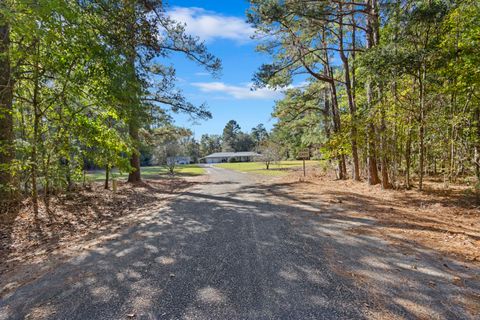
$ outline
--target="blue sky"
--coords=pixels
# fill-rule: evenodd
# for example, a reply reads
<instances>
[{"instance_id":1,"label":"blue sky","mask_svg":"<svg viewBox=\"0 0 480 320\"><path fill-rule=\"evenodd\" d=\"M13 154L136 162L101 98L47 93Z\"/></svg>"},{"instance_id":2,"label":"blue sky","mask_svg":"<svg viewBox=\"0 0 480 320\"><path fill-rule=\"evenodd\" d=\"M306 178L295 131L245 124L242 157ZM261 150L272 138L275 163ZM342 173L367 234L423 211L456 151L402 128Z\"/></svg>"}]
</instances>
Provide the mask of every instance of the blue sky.
<instances>
[{"instance_id":1,"label":"blue sky","mask_svg":"<svg viewBox=\"0 0 480 320\"><path fill-rule=\"evenodd\" d=\"M193 122L187 115L174 115L175 121L177 125L189 128L194 132L196 138L200 138L202 134L221 134L224 126L229 120L234 119L239 123L243 131L248 131L259 123L263 123L267 128L271 128L274 122L271 116L274 101L282 96L280 92L264 89L257 91L250 91L252 76L261 64L269 61L269 56L255 52L256 42L249 38L254 31L245 21L245 13L249 3L245 0L230 0L226 1L212 0L168 0L167 5L167 12L176 20L186 23L188 32L193 35L205 41L210 51L222 60L223 70L219 78L214 78L192 62L180 56L173 57L171 61L177 69L178 87L182 89L186 97L195 104L206 102L213 116L211 120L200 120Z\"/></svg>"}]
</instances>

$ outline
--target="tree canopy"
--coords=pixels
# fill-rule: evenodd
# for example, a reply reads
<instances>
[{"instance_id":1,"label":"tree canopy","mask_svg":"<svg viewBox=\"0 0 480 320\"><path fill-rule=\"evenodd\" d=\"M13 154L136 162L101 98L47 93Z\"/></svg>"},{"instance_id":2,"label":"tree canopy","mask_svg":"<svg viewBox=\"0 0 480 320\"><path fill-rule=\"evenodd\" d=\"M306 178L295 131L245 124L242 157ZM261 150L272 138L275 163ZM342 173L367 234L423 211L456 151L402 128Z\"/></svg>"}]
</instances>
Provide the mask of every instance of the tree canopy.
<instances>
[{"instance_id":1,"label":"tree canopy","mask_svg":"<svg viewBox=\"0 0 480 320\"><path fill-rule=\"evenodd\" d=\"M480 73L478 37L480 33L480 6L477 1L388 1L368 0L359 2L337 1L296 1L252 0L247 19L259 30L259 39L264 39L257 49L272 56L272 61L260 67L254 78L256 86L284 87L299 77L307 77L308 84L302 88L288 90L285 98L277 102L273 114L278 120L271 138L282 144L292 153L303 147L321 151L324 158L336 163L337 175L340 179L351 177L357 180L366 178L370 184L381 183L384 188L404 186L409 188L415 183L422 190L425 175L441 175L447 181L474 174L480 181L480 135L478 77Z\"/></svg>"},{"instance_id":2,"label":"tree canopy","mask_svg":"<svg viewBox=\"0 0 480 320\"><path fill-rule=\"evenodd\" d=\"M1 108L0 185L2 200L12 201L20 194L31 194L36 211L39 190L43 193L45 200L53 192L70 187L88 165L108 168L117 167L130 173L129 181L140 181L140 152L145 134L170 123L170 113L185 112L197 117L206 118L212 117L204 104L196 105L190 103L176 86L175 67L167 62L170 56L181 54L214 74L221 68L220 60L209 53L204 43L197 38L186 34L184 25L173 20L167 15L161 1L139 1L135 0L115 1L37 1L33 3L21 1L7 0L0 5L0 64Z\"/></svg>"}]
</instances>

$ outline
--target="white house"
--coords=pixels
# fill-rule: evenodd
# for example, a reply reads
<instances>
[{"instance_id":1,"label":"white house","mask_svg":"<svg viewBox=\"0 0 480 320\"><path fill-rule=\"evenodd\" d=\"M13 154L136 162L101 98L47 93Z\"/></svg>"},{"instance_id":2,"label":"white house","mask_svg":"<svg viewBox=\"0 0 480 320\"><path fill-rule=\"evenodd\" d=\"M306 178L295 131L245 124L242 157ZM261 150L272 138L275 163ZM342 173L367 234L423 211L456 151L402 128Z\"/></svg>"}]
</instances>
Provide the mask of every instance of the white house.
<instances>
[{"instance_id":1,"label":"white house","mask_svg":"<svg viewBox=\"0 0 480 320\"><path fill-rule=\"evenodd\" d=\"M254 161L255 158L260 156L258 153L254 152L221 152L217 153L214 153L207 156L198 160L202 161L200 162L211 163L219 163L232 161L237 162L247 162Z\"/></svg>"}]
</instances>

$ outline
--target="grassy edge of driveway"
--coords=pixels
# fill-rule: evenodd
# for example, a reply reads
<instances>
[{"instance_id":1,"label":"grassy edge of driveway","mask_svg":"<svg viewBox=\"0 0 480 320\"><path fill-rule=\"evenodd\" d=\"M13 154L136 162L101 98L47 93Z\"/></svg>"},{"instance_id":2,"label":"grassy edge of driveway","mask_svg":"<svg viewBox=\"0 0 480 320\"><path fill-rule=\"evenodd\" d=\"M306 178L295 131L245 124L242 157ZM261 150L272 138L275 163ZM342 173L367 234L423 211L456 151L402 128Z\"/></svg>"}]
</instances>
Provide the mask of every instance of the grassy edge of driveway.
<instances>
[{"instance_id":1,"label":"grassy edge of driveway","mask_svg":"<svg viewBox=\"0 0 480 320\"><path fill-rule=\"evenodd\" d=\"M216 167L237 171L247 173L259 174L263 175L274 176L281 176L286 175L296 168L297 170L303 166L303 161L299 160L295 160L293 161L282 161L271 164L269 170L266 169L265 163L261 162L249 162L227 163L215 164ZM320 167L322 161L318 160L306 160L306 166L310 167L314 166L316 167Z\"/></svg>"},{"instance_id":2,"label":"grassy edge of driveway","mask_svg":"<svg viewBox=\"0 0 480 320\"><path fill-rule=\"evenodd\" d=\"M197 176L205 174L205 169L195 164L191 164L187 165L179 165L175 167L175 177L188 177ZM142 178L149 179L158 179L163 178L169 176L168 170L166 166L146 166L141 168ZM92 171L88 171L86 175L87 180L92 181L101 181L105 179L105 170L96 170ZM128 173L120 173L114 169L112 176L119 180L126 180L128 176Z\"/></svg>"}]
</instances>

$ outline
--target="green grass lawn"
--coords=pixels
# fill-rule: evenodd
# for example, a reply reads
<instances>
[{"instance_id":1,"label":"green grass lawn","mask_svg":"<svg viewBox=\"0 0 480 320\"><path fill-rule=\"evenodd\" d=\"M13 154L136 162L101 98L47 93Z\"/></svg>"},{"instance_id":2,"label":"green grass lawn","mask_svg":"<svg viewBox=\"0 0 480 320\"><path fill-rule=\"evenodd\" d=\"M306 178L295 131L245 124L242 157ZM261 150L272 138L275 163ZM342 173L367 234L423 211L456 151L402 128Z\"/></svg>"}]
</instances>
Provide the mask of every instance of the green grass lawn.
<instances>
[{"instance_id":1,"label":"green grass lawn","mask_svg":"<svg viewBox=\"0 0 480 320\"><path fill-rule=\"evenodd\" d=\"M216 164L215 166L222 168L243 172L259 174L273 176L279 176L288 174L292 169L297 168L301 168L303 165L303 161L299 160L293 161L281 161L274 164L271 164L269 170L266 170L265 163L261 162L252 162L230 163L226 163ZM321 161L309 160L305 162L307 166L319 166Z\"/></svg>"},{"instance_id":2,"label":"green grass lawn","mask_svg":"<svg viewBox=\"0 0 480 320\"><path fill-rule=\"evenodd\" d=\"M149 179L156 179L166 177L170 174L166 166L149 166L147 167L141 167L141 172L142 178ZM188 165L179 165L175 167L175 176L180 177L196 176L201 175L205 173L204 169L194 164ZM103 181L105 178L105 170L88 171L86 175L87 180L94 181ZM127 173L120 174L117 170L113 170L112 176L118 180L126 180L129 174Z\"/></svg>"}]
</instances>

